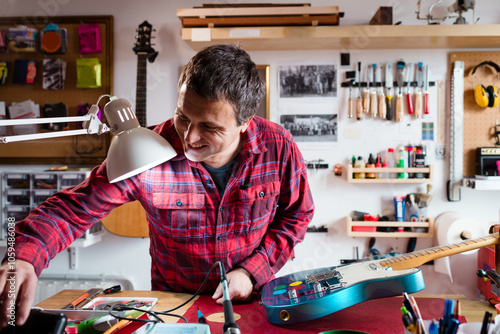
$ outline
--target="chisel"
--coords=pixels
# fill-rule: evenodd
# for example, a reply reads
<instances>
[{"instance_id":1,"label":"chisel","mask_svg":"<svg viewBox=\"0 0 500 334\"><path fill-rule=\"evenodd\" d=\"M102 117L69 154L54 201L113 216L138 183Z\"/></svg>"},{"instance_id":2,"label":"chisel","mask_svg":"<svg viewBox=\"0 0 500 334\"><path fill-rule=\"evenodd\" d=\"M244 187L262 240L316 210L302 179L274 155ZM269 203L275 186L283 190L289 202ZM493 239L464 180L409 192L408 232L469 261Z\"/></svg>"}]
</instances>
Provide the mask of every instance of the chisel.
<instances>
[{"instance_id":1,"label":"chisel","mask_svg":"<svg viewBox=\"0 0 500 334\"><path fill-rule=\"evenodd\" d=\"M377 80L376 79L376 64L371 64L372 70L372 81L373 79L372 85L370 101L370 110L372 117L377 117L378 112L377 109L377 99L376 84Z\"/></svg>"},{"instance_id":2,"label":"chisel","mask_svg":"<svg viewBox=\"0 0 500 334\"><path fill-rule=\"evenodd\" d=\"M345 73L346 77L346 80L348 84L349 90L348 106L348 110L347 117L349 118L353 118L354 114L354 103L352 97L352 87L354 83L355 79L355 71L349 71Z\"/></svg>"},{"instance_id":3,"label":"chisel","mask_svg":"<svg viewBox=\"0 0 500 334\"><path fill-rule=\"evenodd\" d=\"M356 113L356 117L358 121L361 121L363 117L363 100L361 90L361 62L358 62L358 95Z\"/></svg>"},{"instance_id":4,"label":"chisel","mask_svg":"<svg viewBox=\"0 0 500 334\"><path fill-rule=\"evenodd\" d=\"M423 113L423 99L422 95L423 79L423 63L419 61L417 71L417 88L415 96L415 117L417 118L421 118Z\"/></svg>"},{"instance_id":5,"label":"chisel","mask_svg":"<svg viewBox=\"0 0 500 334\"><path fill-rule=\"evenodd\" d=\"M397 62L396 77L397 84L398 90L396 101L395 120L399 122L400 121L402 120L403 110L403 100L402 91L404 84L404 76L405 62L401 60Z\"/></svg>"},{"instance_id":6,"label":"chisel","mask_svg":"<svg viewBox=\"0 0 500 334\"><path fill-rule=\"evenodd\" d=\"M428 65L425 65L424 78L424 114L429 114L429 94L428 87L429 83L428 74Z\"/></svg>"},{"instance_id":7,"label":"chisel","mask_svg":"<svg viewBox=\"0 0 500 334\"><path fill-rule=\"evenodd\" d=\"M406 94L407 106L408 114L412 115L413 113L413 106L412 97L410 92L410 88L411 82L413 65L412 63L408 63L406 67L407 71L406 72L406 79L407 83L406 90Z\"/></svg>"},{"instance_id":8,"label":"chisel","mask_svg":"<svg viewBox=\"0 0 500 334\"><path fill-rule=\"evenodd\" d=\"M371 67L369 64L366 73L366 83L367 85L364 91L363 104L363 109L364 113L369 113L370 111L370 97L369 84L369 80Z\"/></svg>"},{"instance_id":9,"label":"chisel","mask_svg":"<svg viewBox=\"0 0 500 334\"><path fill-rule=\"evenodd\" d=\"M385 72L385 78L386 88L387 92L386 97L387 110L386 117L387 120L392 120L393 118L392 99L393 95L392 91L393 83L393 65L390 61L386 63Z\"/></svg>"},{"instance_id":10,"label":"chisel","mask_svg":"<svg viewBox=\"0 0 500 334\"><path fill-rule=\"evenodd\" d=\"M382 73L381 65L377 70L377 81L381 83L381 85L379 93L379 100L378 109L380 118L386 118L386 101L384 93L384 89L382 84L381 71Z\"/></svg>"}]
</instances>

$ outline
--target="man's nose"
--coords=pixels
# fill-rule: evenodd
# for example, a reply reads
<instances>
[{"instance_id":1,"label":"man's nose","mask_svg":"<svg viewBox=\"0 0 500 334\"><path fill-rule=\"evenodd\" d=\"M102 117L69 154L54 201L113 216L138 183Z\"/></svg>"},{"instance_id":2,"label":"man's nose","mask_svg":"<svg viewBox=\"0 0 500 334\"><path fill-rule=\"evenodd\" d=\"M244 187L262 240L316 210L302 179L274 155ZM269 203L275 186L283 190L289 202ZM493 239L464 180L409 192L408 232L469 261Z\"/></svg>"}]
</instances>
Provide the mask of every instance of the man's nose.
<instances>
[{"instance_id":1,"label":"man's nose","mask_svg":"<svg viewBox=\"0 0 500 334\"><path fill-rule=\"evenodd\" d=\"M199 130L196 126L191 123L188 127L184 134L184 138L187 143L193 143L197 142L201 138Z\"/></svg>"}]
</instances>

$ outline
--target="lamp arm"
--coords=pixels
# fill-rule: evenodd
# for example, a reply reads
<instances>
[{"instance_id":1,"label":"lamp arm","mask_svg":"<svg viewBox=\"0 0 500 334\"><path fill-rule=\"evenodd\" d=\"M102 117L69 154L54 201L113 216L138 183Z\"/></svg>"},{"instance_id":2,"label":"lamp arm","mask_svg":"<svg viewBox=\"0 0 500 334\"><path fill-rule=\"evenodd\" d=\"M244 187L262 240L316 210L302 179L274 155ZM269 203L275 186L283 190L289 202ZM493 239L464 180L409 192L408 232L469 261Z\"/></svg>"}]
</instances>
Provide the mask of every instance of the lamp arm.
<instances>
[{"instance_id":1,"label":"lamp arm","mask_svg":"<svg viewBox=\"0 0 500 334\"><path fill-rule=\"evenodd\" d=\"M26 125L33 124L46 124L66 122L83 122L84 129L76 130L70 130L41 133L8 136L0 137L0 142L6 143L11 142L60 137L67 136L87 134L96 134L100 135L106 132L110 131L110 129L107 125L102 123L97 116L99 108L97 105L93 105L86 116L67 117L37 118L26 119L8 120L0 120L0 126Z\"/></svg>"}]
</instances>

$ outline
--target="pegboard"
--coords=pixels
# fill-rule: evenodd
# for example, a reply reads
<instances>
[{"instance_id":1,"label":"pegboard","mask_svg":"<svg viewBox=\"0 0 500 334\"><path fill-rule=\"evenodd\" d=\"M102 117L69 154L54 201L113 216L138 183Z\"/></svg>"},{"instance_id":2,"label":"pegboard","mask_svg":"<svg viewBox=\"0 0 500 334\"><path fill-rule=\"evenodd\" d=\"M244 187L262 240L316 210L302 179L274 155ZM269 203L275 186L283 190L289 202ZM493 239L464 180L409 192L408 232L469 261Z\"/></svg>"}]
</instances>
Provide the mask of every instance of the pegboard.
<instances>
[{"instance_id":1,"label":"pegboard","mask_svg":"<svg viewBox=\"0 0 500 334\"><path fill-rule=\"evenodd\" d=\"M67 51L63 54L42 54L39 50L39 39L37 43L37 52L27 53L9 51L0 55L0 59L7 62L8 73L6 85L0 86L0 101L4 101L7 107L14 102L20 102L30 99L42 108L45 104L62 102L66 104L68 109L68 116L76 116L78 105L88 103L94 105L102 94L113 94L113 16L58 16L45 20L36 20L39 18L9 17L0 18L0 29L4 30L19 25L24 25L38 30L38 36L48 23L55 23L61 28L67 28ZM105 159L112 136L108 133L101 136L87 135L62 137L4 144L0 144L0 164L20 164L39 163L71 165L90 164L96 164L101 162ZM99 58L102 68L102 85L98 88L76 88L76 60L80 58ZM58 58L66 61L66 77L64 89L60 90L46 90L42 88L43 68L43 60L48 58ZM78 28L82 24L99 24L102 51L98 53L86 54L80 54ZM37 61L37 75L34 84L28 85L13 84L14 64L16 59L31 59ZM76 129L77 123L69 123L70 129ZM101 100L101 109L104 104ZM102 100L107 103L107 98Z\"/></svg>"},{"instance_id":2,"label":"pegboard","mask_svg":"<svg viewBox=\"0 0 500 334\"><path fill-rule=\"evenodd\" d=\"M450 54L450 63L452 64L456 61L464 61L464 105L463 148L463 176L473 176L477 173L475 171L476 147L496 147L493 132L497 119L500 123L500 105L490 108L483 108L476 104L474 97L474 86L482 83L485 87L490 86L500 87L500 79L496 69L490 66L479 67L472 76L473 69L479 64L485 61L490 61L500 65L500 52L455 52Z\"/></svg>"}]
</instances>

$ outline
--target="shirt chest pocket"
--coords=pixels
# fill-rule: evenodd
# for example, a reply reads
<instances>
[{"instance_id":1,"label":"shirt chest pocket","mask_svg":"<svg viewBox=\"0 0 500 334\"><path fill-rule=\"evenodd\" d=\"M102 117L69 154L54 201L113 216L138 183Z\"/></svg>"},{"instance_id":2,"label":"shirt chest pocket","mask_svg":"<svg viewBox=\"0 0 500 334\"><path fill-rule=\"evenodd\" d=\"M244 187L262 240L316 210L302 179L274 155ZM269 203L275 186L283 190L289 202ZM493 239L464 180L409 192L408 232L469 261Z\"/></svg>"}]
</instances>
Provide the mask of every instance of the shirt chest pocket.
<instances>
[{"instance_id":1,"label":"shirt chest pocket","mask_svg":"<svg viewBox=\"0 0 500 334\"><path fill-rule=\"evenodd\" d=\"M158 233L169 236L176 241L185 242L203 238L207 233L205 197L205 193L164 193L158 192L153 194L153 204L157 211L154 227L156 228Z\"/></svg>"},{"instance_id":2,"label":"shirt chest pocket","mask_svg":"<svg viewBox=\"0 0 500 334\"><path fill-rule=\"evenodd\" d=\"M268 224L271 222L275 214L279 196L280 186L280 181L270 182L264 184L252 186L246 189L239 189L238 194L237 204L234 208L235 212L234 233L239 234L255 233L264 229L267 229Z\"/></svg>"}]
</instances>

